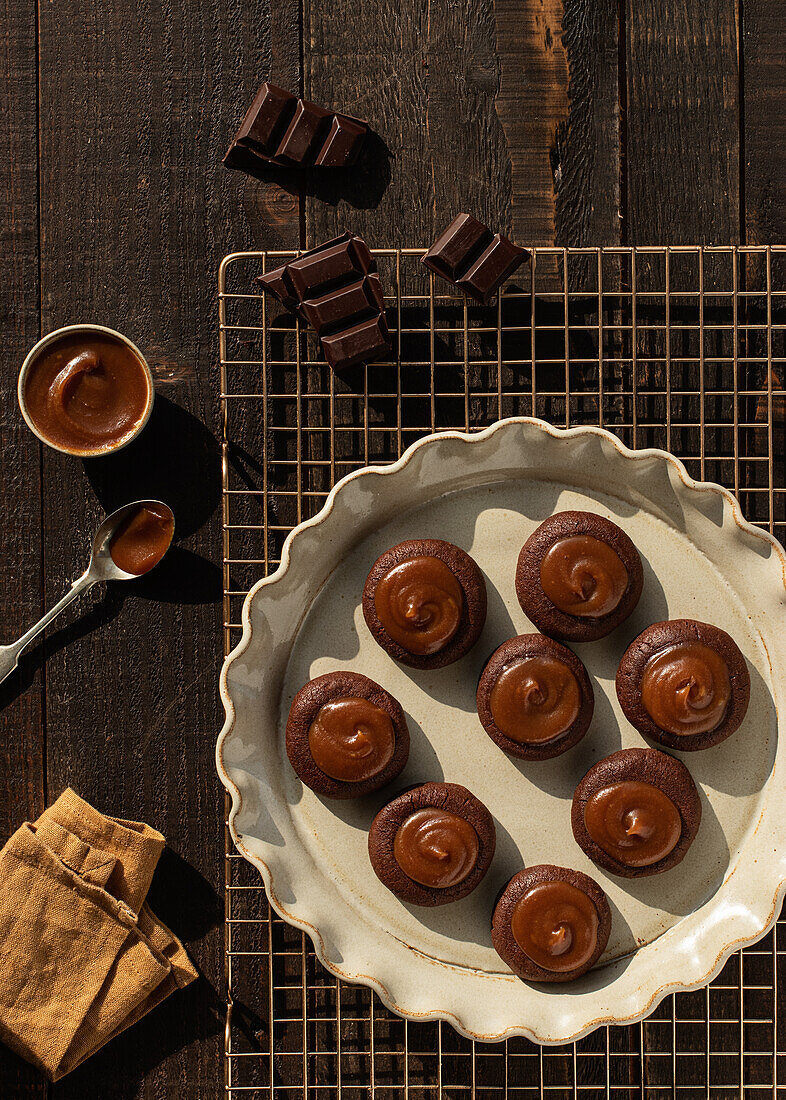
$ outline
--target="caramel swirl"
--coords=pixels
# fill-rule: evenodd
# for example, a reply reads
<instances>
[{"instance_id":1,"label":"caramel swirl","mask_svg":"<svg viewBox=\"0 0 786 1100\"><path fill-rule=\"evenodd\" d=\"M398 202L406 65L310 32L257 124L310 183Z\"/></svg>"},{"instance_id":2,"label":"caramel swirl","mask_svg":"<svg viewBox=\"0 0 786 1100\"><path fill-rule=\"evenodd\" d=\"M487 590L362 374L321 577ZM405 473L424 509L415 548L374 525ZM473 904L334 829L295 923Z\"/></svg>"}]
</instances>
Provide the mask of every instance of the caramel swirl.
<instances>
[{"instance_id":1,"label":"caramel swirl","mask_svg":"<svg viewBox=\"0 0 786 1100\"><path fill-rule=\"evenodd\" d=\"M420 885L435 889L447 889L464 881L476 865L479 852L479 840L475 828L461 816L436 808L428 807L414 811L400 825L394 838L394 857L404 873Z\"/></svg>"},{"instance_id":2,"label":"caramel swirl","mask_svg":"<svg viewBox=\"0 0 786 1100\"><path fill-rule=\"evenodd\" d=\"M596 949L599 924L598 912L592 899L582 890L560 879L537 884L523 894L514 907L511 919L511 931L514 939L523 952L536 964L546 970L558 973L570 971L586 965Z\"/></svg>"},{"instance_id":3,"label":"caramel swirl","mask_svg":"<svg viewBox=\"0 0 786 1100\"><path fill-rule=\"evenodd\" d=\"M542 559L540 570L541 585L546 596L557 609L567 614L581 618L600 617L611 613L619 604L628 586L628 571L617 553L608 543L588 535L577 535L559 539L551 546Z\"/></svg>"},{"instance_id":4,"label":"caramel swirl","mask_svg":"<svg viewBox=\"0 0 786 1100\"><path fill-rule=\"evenodd\" d=\"M641 680L641 696L644 707L659 728L677 735L693 735L711 732L717 728L724 719L731 695L729 670L722 656L715 650L699 642L686 642L670 646L653 655L646 663Z\"/></svg>"},{"instance_id":5,"label":"caramel swirl","mask_svg":"<svg viewBox=\"0 0 786 1100\"><path fill-rule=\"evenodd\" d=\"M316 764L329 777L342 782L360 782L376 776L390 763L395 749L395 733L391 717L384 711L363 697L343 696L322 705L308 729L309 750Z\"/></svg>"},{"instance_id":6,"label":"caramel swirl","mask_svg":"<svg viewBox=\"0 0 786 1100\"><path fill-rule=\"evenodd\" d=\"M513 741L529 744L547 743L563 734L572 726L579 714L581 703L581 691L577 680L570 668L562 660L546 655L526 658L506 664L492 687L489 699L491 714L498 729Z\"/></svg>"},{"instance_id":7,"label":"caramel swirl","mask_svg":"<svg viewBox=\"0 0 786 1100\"><path fill-rule=\"evenodd\" d=\"M620 863L630 867L646 867L661 861L676 847L682 832L681 817L676 805L662 790L651 784L639 781L621 781L598 790L587 800L584 812L585 827L593 841L609 855Z\"/></svg>"},{"instance_id":8,"label":"caramel swirl","mask_svg":"<svg viewBox=\"0 0 786 1100\"><path fill-rule=\"evenodd\" d=\"M42 435L57 446L78 453L97 453L109 450L128 439L144 418L150 394L146 372L137 355L124 343L109 334L95 333L88 338L83 334L65 334L52 340L31 363L25 383L24 396L28 414Z\"/></svg>"},{"instance_id":9,"label":"caramel swirl","mask_svg":"<svg viewBox=\"0 0 786 1100\"><path fill-rule=\"evenodd\" d=\"M434 556L423 556L405 560L385 573L377 584L374 596L376 613L387 634L407 652L418 655L431 655L443 649L455 635L460 624L464 603L463 591L460 584L445 562Z\"/></svg>"}]
</instances>

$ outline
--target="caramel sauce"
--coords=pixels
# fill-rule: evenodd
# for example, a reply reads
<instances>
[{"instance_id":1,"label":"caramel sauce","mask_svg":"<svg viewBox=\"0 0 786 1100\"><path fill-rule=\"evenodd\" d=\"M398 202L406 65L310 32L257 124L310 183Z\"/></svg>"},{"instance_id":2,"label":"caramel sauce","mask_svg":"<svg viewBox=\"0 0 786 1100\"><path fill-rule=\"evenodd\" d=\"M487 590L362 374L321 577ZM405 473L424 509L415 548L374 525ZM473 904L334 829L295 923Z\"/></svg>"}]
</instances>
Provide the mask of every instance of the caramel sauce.
<instances>
[{"instance_id":1,"label":"caramel sauce","mask_svg":"<svg viewBox=\"0 0 786 1100\"><path fill-rule=\"evenodd\" d=\"M308 739L311 755L319 769L333 779L344 782L360 782L378 775L389 763L395 752L395 733L392 721L388 713L362 697L342 696L322 705L309 727Z\"/></svg>"},{"instance_id":2,"label":"caramel sauce","mask_svg":"<svg viewBox=\"0 0 786 1100\"><path fill-rule=\"evenodd\" d=\"M593 841L609 855L623 865L636 868L650 866L664 859L676 846L682 833L682 823L678 808L664 792L654 785L639 781L621 781L600 789L587 800L584 812L585 827Z\"/></svg>"},{"instance_id":3,"label":"caramel sauce","mask_svg":"<svg viewBox=\"0 0 786 1100\"><path fill-rule=\"evenodd\" d=\"M615 610L626 591L629 579L626 567L614 549L603 541L588 535L577 535L558 539L549 549L542 559L540 570L541 585L546 596L559 611L577 617L601 617Z\"/></svg>"},{"instance_id":4,"label":"caramel sauce","mask_svg":"<svg viewBox=\"0 0 786 1100\"><path fill-rule=\"evenodd\" d=\"M394 857L404 873L420 885L436 889L446 889L464 881L476 865L479 852L479 840L475 828L463 818L448 811L427 807L412 812L400 825L394 839Z\"/></svg>"},{"instance_id":5,"label":"caramel sauce","mask_svg":"<svg viewBox=\"0 0 786 1100\"><path fill-rule=\"evenodd\" d=\"M149 378L137 355L123 342L108 334L97 332L89 335L82 333L65 334L46 345L30 365L26 373L23 392L26 411L41 435L55 445L75 454L92 455L110 451L128 440L144 419L150 396Z\"/></svg>"},{"instance_id":6,"label":"caramel sauce","mask_svg":"<svg viewBox=\"0 0 786 1100\"><path fill-rule=\"evenodd\" d=\"M464 606L463 591L459 582L447 565L440 558L424 556L406 560L391 569L380 578L375 591L374 600L377 617L388 635L410 654L431 655L445 648L458 631Z\"/></svg>"},{"instance_id":7,"label":"caramel sauce","mask_svg":"<svg viewBox=\"0 0 786 1100\"><path fill-rule=\"evenodd\" d=\"M646 663L641 682L642 703L652 719L663 730L678 735L693 735L711 732L717 728L724 719L731 695L731 685L728 667L722 656L715 650L699 642L689 642L672 645L653 655Z\"/></svg>"},{"instance_id":8,"label":"caramel sauce","mask_svg":"<svg viewBox=\"0 0 786 1100\"><path fill-rule=\"evenodd\" d=\"M511 931L514 939L523 952L536 964L546 970L557 973L570 971L586 965L596 949L599 921L597 910L593 901L584 891L565 881L553 880L535 885L523 895L515 905L511 919Z\"/></svg>"},{"instance_id":9,"label":"caramel sauce","mask_svg":"<svg viewBox=\"0 0 786 1100\"><path fill-rule=\"evenodd\" d=\"M116 566L130 574L141 575L150 571L163 557L169 548L174 532L174 524L171 514L163 509L154 505L145 505L140 507L124 520L111 539L109 545L110 554Z\"/></svg>"},{"instance_id":10,"label":"caramel sauce","mask_svg":"<svg viewBox=\"0 0 786 1100\"><path fill-rule=\"evenodd\" d=\"M564 733L573 725L580 711L581 695L579 684L570 668L557 658L550 656L537 656L513 661L503 667L490 692L489 705L494 722L500 731L512 740L522 743L535 744L550 742Z\"/></svg>"}]
</instances>

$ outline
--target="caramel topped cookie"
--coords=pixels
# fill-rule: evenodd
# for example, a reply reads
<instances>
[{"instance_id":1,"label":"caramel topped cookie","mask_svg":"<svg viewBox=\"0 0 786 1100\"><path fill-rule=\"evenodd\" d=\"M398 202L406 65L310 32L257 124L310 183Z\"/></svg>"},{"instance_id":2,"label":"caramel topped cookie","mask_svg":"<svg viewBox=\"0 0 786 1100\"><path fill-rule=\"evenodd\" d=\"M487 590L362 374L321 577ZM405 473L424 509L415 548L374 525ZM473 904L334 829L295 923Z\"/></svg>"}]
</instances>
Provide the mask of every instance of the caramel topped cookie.
<instances>
[{"instance_id":1,"label":"caramel topped cookie","mask_svg":"<svg viewBox=\"0 0 786 1100\"><path fill-rule=\"evenodd\" d=\"M616 678L617 695L626 717L639 732L666 747L683 751L694 751L716 745L736 731L745 716L750 698L750 679L745 659L733 639L724 631L712 625L688 619L677 619L654 624L641 633L630 645L621 659Z\"/></svg>"},{"instance_id":2,"label":"caramel topped cookie","mask_svg":"<svg viewBox=\"0 0 786 1100\"><path fill-rule=\"evenodd\" d=\"M697 834L701 819L701 801L692 777L683 763L654 749L624 749L602 759L588 771L575 790L572 806L571 821L576 842L594 862L613 874L628 878L648 876L670 869L681 861Z\"/></svg>"},{"instance_id":3,"label":"caramel topped cookie","mask_svg":"<svg viewBox=\"0 0 786 1100\"><path fill-rule=\"evenodd\" d=\"M458 900L474 890L486 873L493 857L496 841L494 822L487 808L466 788L456 784L431 782L407 790L381 809L372 822L368 841L370 861L375 872L384 885L402 900L414 904L432 907Z\"/></svg>"},{"instance_id":4,"label":"caramel topped cookie","mask_svg":"<svg viewBox=\"0 0 786 1100\"><path fill-rule=\"evenodd\" d=\"M515 874L502 892L495 907L492 923L492 942L499 955L518 976L527 981L564 982L579 977L594 965L606 947L611 929L611 914L605 893L591 877L572 869L548 865L537 865Z\"/></svg>"},{"instance_id":5,"label":"caramel topped cookie","mask_svg":"<svg viewBox=\"0 0 786 1100\"><path fill-rule=\"evenodd\" d=\"M403 712L397 701L378 684L366 677L350 671L341 671L324 675L310 681L298 692L291 706L286 729L286 749L292 767L303 783L320 795L343 799L364 795L377 790L397 777L405 766L409 751L409 733Z\"/></svg>"},{"instance_id":6,"label":"caramel topped cookie","mask_svg":"<svg viewBox=\"0 0 786 1100\"><path fill-rule=\"evenodd\" d=\"M630 538L614 522L594 513L565 510L552 516L541 524L525 543L519 556L516 574L516 592L523 611L538 629L555 639L571 641L590 641L606 636L628 617L637 605L643 587L643 572L640 558Z\"/></svg>"},{"instance_id":7,"label":"caramel topped cookie","mask_svg":"<svg viewBox=\"0 0 786 1100\"><path fill-rule=\"evenodd\" d=\"M506 641L492 654L481 675L477 690L477 707L480 720L489 737L506 752L524 759L541 760L552 758L570 749L584 736L591 722L594 705L593 689L585 668L579 658L566 647L542 634L526 634Z\"/></svg>"},{"instance_id":8,"label":"caramel topped cookie","mask_svg":"<svg viewBox=\"0 0 786 1100\"><path fill-rule=\"evenodd\" d=\"M473 646L484 626L487 606L485 579L473 559L457 546L441 540L425 539L404 541L382 554L373 565L365 584L362 603L365 620L374 638L394 659L412 667L423 669L439 668L458 660Z\"/></svg>"}]
</instances>

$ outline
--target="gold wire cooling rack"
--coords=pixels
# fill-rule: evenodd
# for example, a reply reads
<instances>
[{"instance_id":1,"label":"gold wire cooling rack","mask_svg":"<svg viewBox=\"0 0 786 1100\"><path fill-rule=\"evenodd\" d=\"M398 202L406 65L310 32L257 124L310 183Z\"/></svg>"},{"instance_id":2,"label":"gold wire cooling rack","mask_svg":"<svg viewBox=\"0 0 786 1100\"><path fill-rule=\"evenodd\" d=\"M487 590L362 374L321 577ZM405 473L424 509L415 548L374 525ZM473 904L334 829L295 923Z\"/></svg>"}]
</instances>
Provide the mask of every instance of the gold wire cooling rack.
<instances>
[{"instance_id":1,"label":"gold wire cooling rack","mask_svg":"<svg viewBox=\"0 0 786 1100\"><path fill-rule=\"evenodd\" d=\"M391 461L422 434L450 428L477 430L507 415L536 415L560 426L597 423L616 433L629 447L660 446L678 454L694 477L720 482L737 493L747 518L783 539L786 532L786 246L535 249L495 303L484 308L458 296L421 266L422 248L376 250L386 294L394 357L338 379L319 357L313 333L255 292L253 277L297 254L292 252L243 252L225 257L219 272L220 369L223 421L224 652L240 640L242 599L253 582L278 566L283 541L293 526L318 512L335 480L364 464ZM226 832L225 971L226 985L225 1090L228 1097L380 1098L620 1098L777 1097L786 1078L786 1037L779 1007L786 977L786 912L763 941L734 955L706 989L668 996L641 1025L603 1028L574 1044L543 1049L522 1038L491 1045L469 1042L444 1023L409 1023L389 1012L369 989L338 982L316 961L309 939L270 912L257 871L236 853Z\"/></svg>"}]
</instances>

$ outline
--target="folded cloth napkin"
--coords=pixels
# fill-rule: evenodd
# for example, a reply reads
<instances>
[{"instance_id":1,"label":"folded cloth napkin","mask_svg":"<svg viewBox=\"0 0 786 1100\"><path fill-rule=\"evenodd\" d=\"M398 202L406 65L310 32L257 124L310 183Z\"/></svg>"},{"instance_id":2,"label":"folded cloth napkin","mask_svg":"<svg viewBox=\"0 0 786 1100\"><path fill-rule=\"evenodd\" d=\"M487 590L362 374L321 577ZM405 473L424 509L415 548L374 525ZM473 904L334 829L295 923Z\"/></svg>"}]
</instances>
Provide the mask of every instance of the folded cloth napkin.
<instances>
[{"instance_id":1,"label":"folded cloth napkin","mask_svg":"<svg viewBox=\"0 0 786 1100\"><path fill-rule=\"evenodd\" d=\"M51 1079L57 1081L174 991L198 977L181 943L152 913L144 901L165 842L163 836L146 824L105 817L68 788L36 822L23 824L0 852L0 1038L25 1059L39 1066Z\"/></svg>"}]
</instances>

